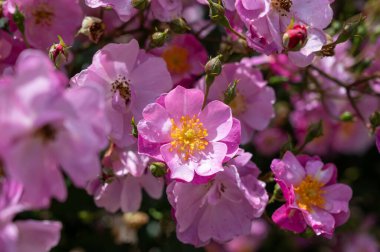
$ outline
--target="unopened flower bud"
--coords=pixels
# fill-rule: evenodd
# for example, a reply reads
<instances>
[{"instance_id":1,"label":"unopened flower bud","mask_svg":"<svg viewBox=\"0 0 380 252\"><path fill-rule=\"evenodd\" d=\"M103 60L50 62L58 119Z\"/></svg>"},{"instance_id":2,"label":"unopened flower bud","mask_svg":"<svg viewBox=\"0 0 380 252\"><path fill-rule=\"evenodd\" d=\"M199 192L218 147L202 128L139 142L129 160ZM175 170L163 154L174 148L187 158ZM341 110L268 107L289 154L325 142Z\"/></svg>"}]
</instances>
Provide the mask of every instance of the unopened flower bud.
<instances>
[{"instance_id":1,"label":"unopened flower bud","mask_svg":"<svg viewBox=\"0 0 380 252\"><path fill-rule=\"evenodd\" d=\"M167 172L167 167L165 163L159 162L154 162L149 165L149 169L154 177L163 177Z\"/></svg>"},{"instance_id":2,"label":"unopened flower bud","mask_svg":"<svg viewBox=\"0 0 380 252\"><path fill-rule=\"evenodd\" d=\"M340 115L340 120L345 122L349 122L353 121L354 117L352 113L347 111L345 112Z\"/></svg>"},{"instance_id":3,"label":"unopened flower bud","mask_svg":"<svg viewBox=\"0 0 380 252\"><path fill-rule=\"evenodd\" d=\"M225 15L225 10L223 6L219 4L212 1L213 0L208 0L209 5L210 9L210 13L209 15L211 20L215 22L216 23L223 25L225 27L230 27L229 21L228 20Z\"/></svg>"},{"instance_id":4,"label":"unopened flower bud","mask_svg":"<svg viewBox=\"0 0 380 252\"><path fill-rule=\"evenodd\" d=\"M380 112L378 111L374 112L370 117L370 121L371 127L373 130L373 132L376 128L380 127Z\"/></svg>"},{"instance_id":5,"label":"unopened flower bud","mask_svg":"<svg viewBox=\"0 0 380 252\"><path fill-rule=\"evenodd\" d=\"M320 137L323 136L323 125L322 121L317 122L319 123L311 124L308 128L307 134L305 138L305 143L309 143L315 139Z\"/></svg>"},{"instance_id":6,"label":"unopened flower bud","mask_svg":"<svg viewBox=\"0 0 380 252\"><path fill-rule=\"evenodd\" d=\"M168 38L168 35L169 29L164 30L166 31L160 32L155 32L151 37L151 41L150 46L151 48L160 47L164 45Z\"/></svg>"},{"instance_id":7,"label":"unopened flower bud","mask_svg":"<svg viewBox=\"0 0 380 252\"><path fill-rule=\"evenodd\" d=\"M96 17L86 16L83 20L81 30L80 28L79 33L86 35L92 42L97 43L105 32L105 25L102 20Z\"/></svg>"},{"instance_id":8,"label":"unopened flower bud","mask_svg":"<svg viewBox=\"0 0 380 252\"><path fill-rule=\"evenodd\" d=\"M222 69L222 63L221 61L222 55L219 55L211 59L206 63L205 67L206 79L205 77L206 84L209 88L211 86L214 81L216 76L217 76L221 73Z\"/></svg>"},{"instance_id":9,"label":"unopened flower bud","mask_svg":"<svg viewBox=\"0 0 380 252\"><path fill-rule=\"evenodd\" d=\"M306 44L308 35L306 26L300 25L294 25L293 27L288 29L283 36L283 45L287 50L292 51L298 51Z\"/></svg>"},{"instance_id":10,"label":"unopened flower bud","mask_svg":"<svg viewBox=\"0 0 380 252\"><path fill-rule=\"evenodd\" d=\"M211 59L206 63L205 67L205 71L207 75L213 76L217 76L221 73L222 69L222 63L221 61L222 55L219 55Z\"/></svg>"},{"instance_id":11,"label":"unopened flower bud","mask_svg":"<svg viewBox=\"0 0 380 252\"><path fill-rule=\"evenodd\" d=\"M132 6L137 9L139 10L143 10L146 9L149 4L149 1L147 0L132 0Z\"/></svg>"},{"instance_id":12,"label":"unopened flower bud","mask_svg":"<svg viewBox=\"0 0 380 252\"><path fill-rule=\"evenodd\" d=\"M132 117L131 121L132 133L131 131L132 135L133 136L136 138L138 137L138 132L137 125L136 125L134 117Z\"/></svg>"},{"instance_id":13,"label":"unopened flower bud","mask_svg":"<svg viewBox=\"0 0 380 252\"><path fill-rule=\"evenodd\" d=\"M13 15L13 20L19 30L22 34L24 34L25 28L25 17L19 10L18 6L16 6L16 10L14 14Z\"/></svg>"},{"instance_id":14,"label":"unopened flower bud","mask_svg":"<svg viewBox=\"0 0 380 252\"><path fill-rule=\"evenodd\" d=\"M225 92L224 93L224 103L228 105L229 104L235 99L236 95L236 85L237 87L238 80L234 80L234 82L229 84Z\"/></svg>"},{"instance_id":15,"label":"unopened flower bud","mask_svg":"<svg viewBox=\"0 0 380 252\"><path fill-rule=\"evenodd\" d=\"M61 36L58 36L59 40L59 43L55 44L52 45L49 50L49 56L51 60L52 60L56 67L58 67L60 62L62 59L66 61L67 61L68 57L68 48L69 48L64 42Z\"/></svg>"},{"instance_id":16,"label":"unopened flower bud","mask_svg":"<svg viewBox=\"0 0 380 252\"><path fill-rule=\"evenodd\" d=\"M185 19L181 18L177 18L170 23L170 27L173 32L181 34L191 30L191 29L187 23Z\"/></svg>"}]
</instances>

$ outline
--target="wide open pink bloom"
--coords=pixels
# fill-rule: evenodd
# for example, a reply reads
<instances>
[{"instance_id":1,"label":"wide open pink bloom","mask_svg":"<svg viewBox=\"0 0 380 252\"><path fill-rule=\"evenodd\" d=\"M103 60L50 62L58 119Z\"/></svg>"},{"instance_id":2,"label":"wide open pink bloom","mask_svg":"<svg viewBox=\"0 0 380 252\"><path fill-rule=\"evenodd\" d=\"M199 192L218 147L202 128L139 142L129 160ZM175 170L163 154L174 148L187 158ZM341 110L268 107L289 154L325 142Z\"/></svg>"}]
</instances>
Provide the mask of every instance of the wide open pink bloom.
<instances>
[{"instance_id":1,"label":"wide open pink bloom","mask_svg":"<svg viewBox=\"0 0 380 252\"><path fill-rule=\"evenodd\" d=\"M165 44L163 47L157 48L150 52L154 54L162 57L165 61L168 67L168 69L172 77L174 85L181 85L186 87L186 83L192 83L194 78L203 73L204 69L204 66L207 62L207 52L200 42L198 41L196 37L190 34L176 35L170 42Z\"/></svg>"},{"instance_id":2,"label":"wide open pink bloom","mask_svg":"<svg viewBox=\"0 0 380 252\"><path fill-rule=\"evenodd\" d=\"M183 183L185 182L172 181L167 188L167 193L169 201L173 208L174 216L177 224L176 231L178 239L182 242L192 244L197 247L207 245L211 240L220 243L224 243L240 235L247 235L251 233L252 223L262 215L268 200L268 196L265 190L265 183L257 180L257 176L259 172L256 166L250 162L251 155L247 153L242 153L242 155L232 160L223 171L217 173L215 177L205 184Z\"/></svg>"},{"instance_id":3,"label":"wide open pink bloom","mask_svg":"<svg viewBox=\"0 0 380 252\"><path fill-rule=\"evenodd\" d=\"M167 163L173 179L180 179L188 182L193 180L195 174L202 176L209 176L223 170L222 163L234 155L237 151L240 140L240 124L238 120L233 119L231 109L226 105L219 101L213 101L209 103L202 109L204 95L202 91L195 89L186 89L181 86L177 87L164 96L158 99L156 103L149 104L143 111L143 119L138 123L139 141L139 153L147 155Z\"/></svg>"},{"instance_id":4,"label":"wide open pink bloom","mask_svg":"<svg viewBox=\"0 0 380 252\"><path fill-rule=\"evenodd\" d=\"M60 35L67 44L72 44L75 36L81 25L83 14L80 6L78 0L56 0L52 1L48 0L8 0L6 5L10 13L15 13L16 5L25 17L25 33L28 43L33 47L43 50L48 50L52 44L57 42L58 40L57 36Z\"/></svg>"},{"instance_id":5,"label":"wide open pink bloom","mask_svg":"<svg viewBox=\"0 0 380 252\"><path fill-rule=\"evenodd\" d=\"M112 126L112 130L110 136L112 141L120 147L124 147L132 145L136 141L131 132L131 120L133 116L136 122L140 121L142 112L145 106L155 100L161 94L168 91L172 86L171 78L163 59L145 53L145 51L140 49L137 41L133 40L126 44L109 44L95 54L91 65L71 79L71 84L79 86L89 86L96 87L104 96L106 103L107 116Z\"/></svg>"},{"instance_id":6,"label":"wide open pink bloom","mask_svg":"<svg viewBox=\"0 0 380 252\"><path fill-rule=\"evenodd\" d=\"M305 44L299 49L288 53L290 59L295 64L301 67L304 67L310 64L315 56L315 52L321 50L323 45L327 43L323 30L329 25L332 20L333 14L329 0L312 1L296 0L287 1L271 0L256 1L244 0L237 0L235 6L237 11L247 28L247 41L249 46L258 51L265 54L280 53L287 49L284 45L283 40L284 34L288 32L288 27L292 19L294 19L295 24L301 26L306 29L305 39Z\"/></svg>"},{"instance_id":7,"label":"wide open pink bloom","mask_svg":"<svg viewBox=\"0 0 380 252\"><path fill-rule=\"evenodd\" d=\"M156 199L160 198L162 194L164 182L162 178L155 178L147 168L150 160L147 156L137 154L137 148L125 149L120 149L116 147L111 149L107 154L103 160L104 169L101 176L89 184L88 189L89 193L94 195L96 205L104 208L111 212L115 212L120 209L124 212L134 212L140 209L142 198L142 188L146 191L149 196Z\"/></svg>"},{"instance_id":8,"label":"wide open pink bloom","mask_svg":"<svg viewBox=\"0 0 380 252\"><path fill-rule=\"evenodd\" d=\"M105 105L97 89L89 87L78 87L74 89L63 90L64 86L67 82L55 69L53 65L46 55L36 50L26 50L20 56L15 67L14 75L5 77L0 81L2 91L0 97L0 130L7 133L0 141L0 155L3 162L6 175L24 186L26 198L37 205L47 205L52 197L62 201L66 198L66 189L61 169L68 175L76 186L83 187L88 180L96 178L100 170L99 153L107 144L107 137L109 130L109 124L105 117Z\"/></svg>"},{"instance_id":9,"label":"wide open pink bloom","mask_svg":"<svg viewBox=\"0 0 380 252\"><path fill-rule=\"evenodd\" d=\"M337 173L336 168L333 164L323 164L318 157L302 156L295 157L291 152L286 152L282 160L276 159L272 161L271 168L275 176L275 179L280 186L286 200L285 204L275 211L272 217L273 221L282 228L298 233L305 231L307 226L311 227L316 234L331 238L336 227L346 222L349 216L349 201L352 196L352 191L350 187L336 182Z\"/></svg>"}]
</instances>

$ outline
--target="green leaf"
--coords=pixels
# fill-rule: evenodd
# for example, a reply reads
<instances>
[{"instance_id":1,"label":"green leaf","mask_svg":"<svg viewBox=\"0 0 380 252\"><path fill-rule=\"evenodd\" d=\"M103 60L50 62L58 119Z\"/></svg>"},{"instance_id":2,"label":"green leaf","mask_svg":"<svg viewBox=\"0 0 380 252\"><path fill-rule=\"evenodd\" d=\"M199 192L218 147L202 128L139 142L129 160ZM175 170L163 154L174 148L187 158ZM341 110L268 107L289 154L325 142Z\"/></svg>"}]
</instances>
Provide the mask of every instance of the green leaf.
<instances>
[{"instance_id":1,"label":"green leaf","mask_svg":"<svg viewBox=\"0 0 380 252\"><path fill-rule=\"evenodd\" d=\"M16 6L16 10L14 14L13 15L13 20L16 24L17 28L19 29L22 34L24 34L25 28L24 24L25 20L25 19L24 15L20 12L18 6Z\"/></svg>"},{"instance_id":2,"label":"green leaf","mask_svg":"<svg viewBox=\"0 0 380 252\"><path fill-rule=\"evenodd\" d=\"M343 28L337 39L334 43L335 44L339 44L345 42L351 38L356 34L357 30L360 25L365 19L367 17L363 16L365 15L359 14L352 17L345 22L344 21Z\"/></svg>"}]
</instances>

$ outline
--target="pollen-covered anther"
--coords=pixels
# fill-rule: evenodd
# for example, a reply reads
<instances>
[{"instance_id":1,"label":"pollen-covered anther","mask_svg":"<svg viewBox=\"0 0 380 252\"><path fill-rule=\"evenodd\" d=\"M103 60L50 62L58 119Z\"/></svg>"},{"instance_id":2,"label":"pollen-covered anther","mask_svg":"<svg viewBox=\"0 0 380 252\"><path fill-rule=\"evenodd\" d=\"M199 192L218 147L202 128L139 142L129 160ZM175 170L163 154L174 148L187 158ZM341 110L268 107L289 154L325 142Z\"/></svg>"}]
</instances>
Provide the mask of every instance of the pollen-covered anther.
<instances>
[{"instance_id":1,"label":"pollen-covered anther","mask_svg":"<svg viewBox=\"0 0 380 252\"><path fill-rule=\"evenodd\" d=\"M165 61L167 65L169 72L173 74L183 74L189 71L191 67L188 61L189 59L189 53L187 49L176 45L170 47L163 52L162 57Z\"/></svg>"},{"instance_id":2,"label":"pollen-covered anther","mask_svg":"<svg viewBox=\"0 0 380 252\"><path fill-rule=\"evenodd\" d=\"M55 140L56 136L56 130L52 125L48 124L44 125L35 131L34 134L35 137L40 139L45 143Z\"/></svg>"},{"instance_id":3,"label":"pollen-covered anther","mask_svg":"<svg viewBox=\"0 0 380 252\"><path fill-rule=\"evenodd\" d=\"M325 203L324 194L325 193L323 189L322 190L323 185L322 183L309 176L307 176L301 183L300 185L294 188L294 190L296 194L296 202L299 207L310 212L314 206L315 207L321 208L323 207Z\"/></svg>"},{"instance_id":4,"label":"pollen-covered anther","mask_svg":"<svg viewBox=\"0 0 380 252\"><path fill-rule=\"evenodd\" d=\"M172 138L170 151L176 151L184 160L188 160L192 156L197 153L205 149L209 142L204 138L208 136L208 132L200 121L198 117L194 115L193 117L185 116L181 117L179 125L175 123L174 119L171 119L172 124L171 133L171 138Z\"/></svg>"},{"instance_id":5,"label":"pollen-covered anther","mask_svg":"<svg viewBox=\"0 0 380 252\"><path fill-rule=\"evenodd\" d=\"M230 104L229 104L232 110L232 112L235 116L238 115L239 115L245 112L247 108L246 98L240 92L236 92L236 96L235 97L231 102Z\"/></svg>"},{"instance_id":6,"label":"pollen-covered anther","mask_svg":"<svg viewBox=\"0 0 380 252\"><path fill-rule=\"evenodd\" d=\"M281 14L279 15L286 16L288 12L289 13L291 8L293 4L291 0L272 0L271 3L272 8L279 12Z\"/></svg>"},{"instance_id":7,"label":"pollen-covered anther","mask_svg":"<svg viewBox=\"0 0 380 252\"><path fill-rule=\"evenodd\" d=\"M126 104L128 104L130 100L131 96L130 84L124 76L118 76L118 78L110 85L112 85L111 90L114 93L118 91L121 97L125 100Z\"/></svg>"},{"instance_id":8,"label":"pollen-covered anther","mask_svg":"<svg viewBox=\"0 0 380 252\"><path fill-rule=\"evenodd\" d=\"M34 16L34 21L36 25L43 25L50 26L52 22L53 17L55 16L52 7L47 4L43 3L39 5L32 11L33 18Z\"/></svg>"}]
</instances>

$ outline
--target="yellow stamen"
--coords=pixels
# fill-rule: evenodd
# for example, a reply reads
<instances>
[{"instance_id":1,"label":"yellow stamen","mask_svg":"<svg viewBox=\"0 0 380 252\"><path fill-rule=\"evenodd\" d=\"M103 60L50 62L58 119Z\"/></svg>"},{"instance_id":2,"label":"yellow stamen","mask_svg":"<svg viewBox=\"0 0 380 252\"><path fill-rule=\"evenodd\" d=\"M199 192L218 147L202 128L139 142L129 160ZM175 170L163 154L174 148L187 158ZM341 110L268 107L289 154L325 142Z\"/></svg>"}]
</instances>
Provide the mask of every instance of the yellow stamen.
<instances>
[{"instance_id":1,"label":"yellow stamen","mask_svg":"<svg viewBox=\"0 0 380 252\"><path fill-rule=\"evenodd\" d=\"M244 113L246 109L246 101L245 97L238 92L237 92L235 97L229 104L232 110L234 116Z\"/></svg>"},{"instance_id":2,"label":"yellow stamen","mask_svg":"<svg viewBox=\"0 0 380 252\"><path fill-rule=\"evenodd\" d=\"M309 176L307 176L301 183L299 186L294 188L294 189L296 196L296 201L298 206L303 209L308 211L312 211L312 207L317 207L321 208L325 205L325 200L323 196L324 195L324 191L322 189L323 184Z\"/></svg>"},{"instance_id":3,"label":"yellow stamen","mask_svg":"<svg viewBox=\"0 0 380 252\"><path fill-rule=\"evenodd\" d=\"M36 25L45 25L50 26L52 22L53 16L54 18L54 13L52 9L48 4L43 3L39 5L32 11L33 18L34 16L34 21Z\"/></svg>"},{"instance_id":4,"label":"yellow stamen","mask_svg":"<svg viewBox=\"0 0 380 252\"><path fill-rule=\"evenodd\" d=\"M187 49L174 45L164 51L162 55L163 58L167 64L168 69L170 73L175 74L181 74L185 73L189 71L191 67L188 61L189 59L189 53Z\"/></svg>"},{"instance_id":5,"label":"yellow stamen","mask_svg":"<svg viewBox=\"0 0 380 252\"><path fill-rule=\"evenodd\" d=\"M186 161L192 156L196 153L205 149L209 142L204 138L208 136L208 132L198 118L194 115L193 117L185 116L181 117L179 126L175 123L174 119L171 119L172 124L171 133L171 138L172 138L170 151L176 151Z\"/></svg>"}]
</instances>

